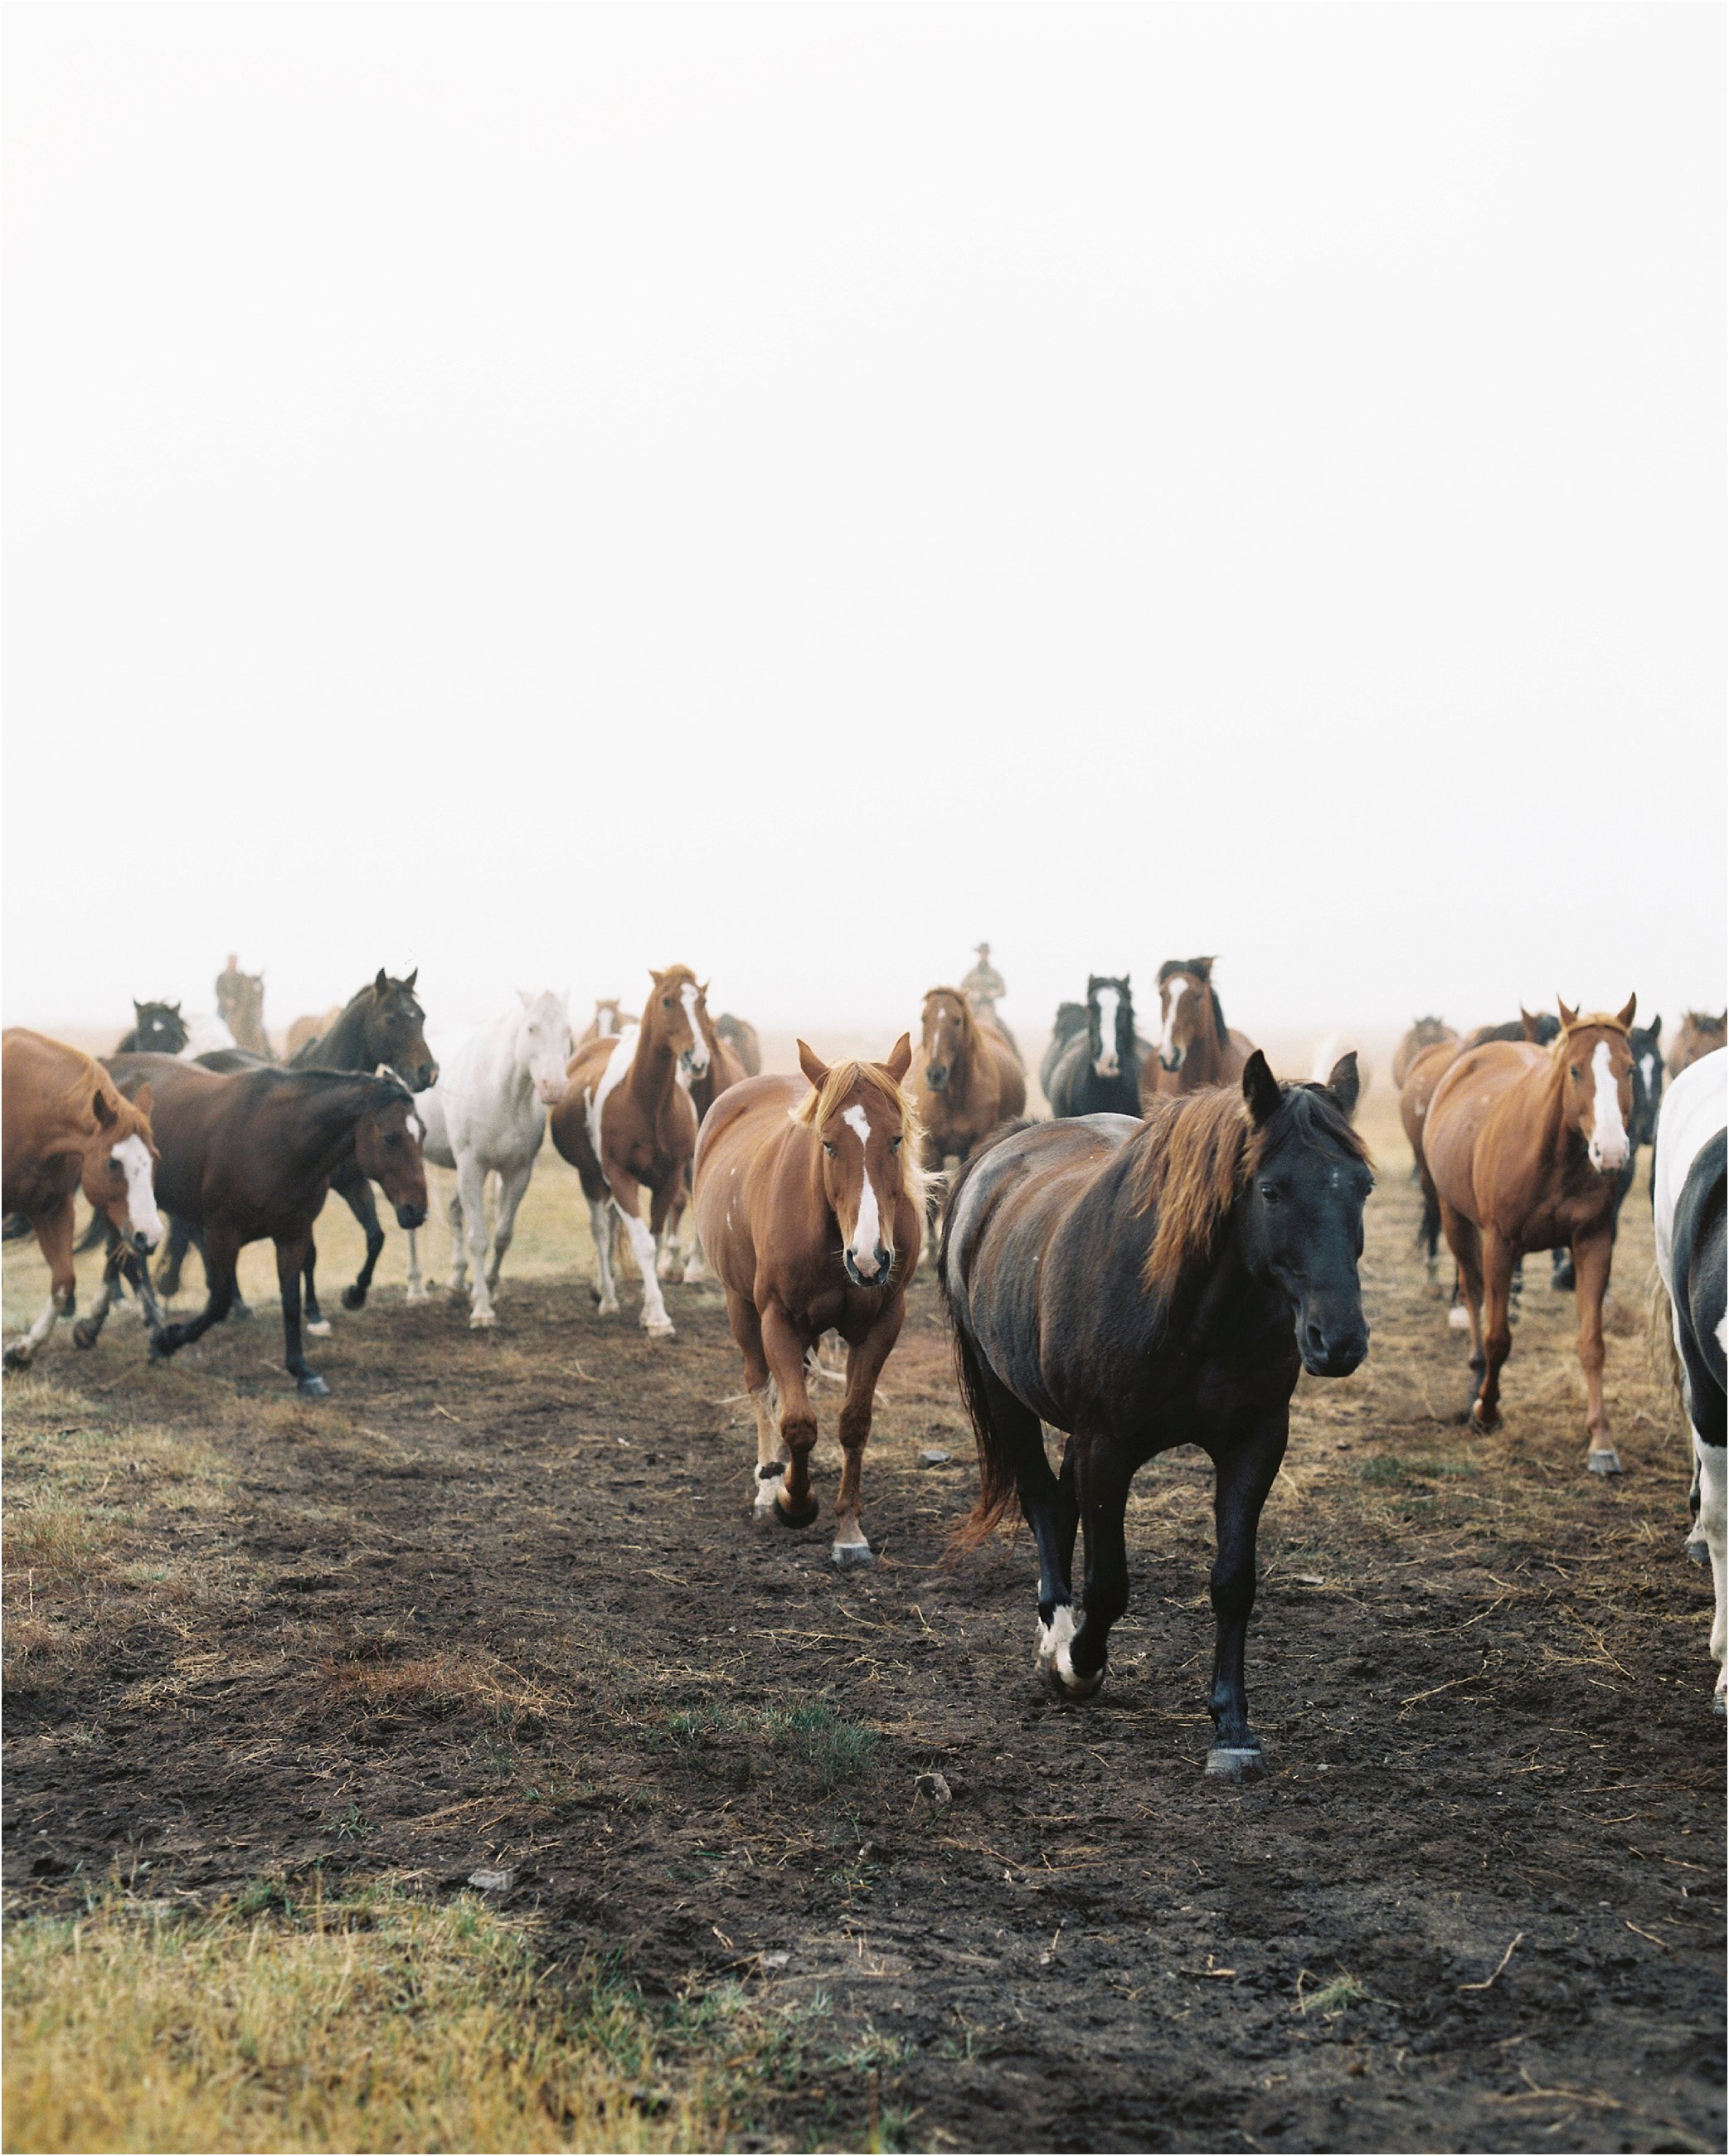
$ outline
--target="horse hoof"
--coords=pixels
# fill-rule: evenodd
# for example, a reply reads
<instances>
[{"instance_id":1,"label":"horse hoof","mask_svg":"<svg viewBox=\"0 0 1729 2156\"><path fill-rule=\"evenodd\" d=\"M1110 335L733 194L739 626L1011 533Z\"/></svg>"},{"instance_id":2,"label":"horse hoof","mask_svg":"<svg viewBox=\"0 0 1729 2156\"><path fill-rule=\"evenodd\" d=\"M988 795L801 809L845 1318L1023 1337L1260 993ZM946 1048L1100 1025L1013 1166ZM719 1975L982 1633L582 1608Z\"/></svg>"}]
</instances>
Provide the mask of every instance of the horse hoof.
<instances>
[{"instance_id":1,"label":"horse hoof","mask_svg":"<svg viewBox=\"0 0 1729 2156\"><path fill-rule=\"evenodd\" d=\"M489 1309L476 1309L471 1312L469 1321L470 1329L488 1329L495 1327L496 1322L495 1313Z\"/></svg>"},{"instance_id":2,"label":"horse hoof","mask_svg":"<svg viewBox=\"0 0 1729 2156\"><path fill-rule=\"evenodd\" d=\"M367 1293L367 1290L351 1284L342 1293L341 1300L343 1307L351 1312L357 1311L365 1306Z\"/></svg>"},{"instance_id":3,"label":"horse hoof","mask_svg":"<svg viewBox=\"0 0 1729 2156\"><path fill-rule=\"evenodd\" d=\"M304 1329L307 1335L316 1337L327 1337L331 1335L332 1328L330 1321L321 1319L306 1321Z\"/></svg>"},{"instance_id":4,"label":"horse hoof","mask_svg":"<svg viewBox=\"0 0 1729 2156\"><path fill-rule=\"evenodd\" d=\"M326 1381L318 1374L309 1372L297 1380L297 1389L301 1395L309 1398L324 1398L329 1395L330 1389Z\"/></svg>"},{"instance_id":5,"label":"horse hoof","mask_svg":"<svg viewBox=\"0 0 1729 2156\"><path fill-rule=\"evenodd\" d=\"M411 1283L406 1287L404 1299L405 1302L412 1304L428 1301L430 1297L424 1286L419 1283Z\"/></svg>"},{"instance_id":6,"label":"horse hoof","mask_svg":"<svg viewBox=\"0 0 1729 2156\"><path fill-rule=\"evenodd\" d=\"M1719 1691L1715 1695L1713 1703L1713 1711L1717 1719L1721 1722L1729 1717L1729 1710L1726 1710L1726 1698L1724 1691Z\"/></svg>"},{"instance_id":7,"label":"horse hoof","mask_svg":"<svg viewBox=\"0 0 1729 2156\"><path fill-rule=\"evenodd\" d=\"M73 1339L76 1348L87 1350L94 1347L98 1336L96 1331L85 1321L80 1321L73 1327Z\"/></svg>"},{"instance_id":8,"label":"horse hoof","mask_svg":"<svg viewBox=\"0 0 1729 2156\"><path fill-rule=\"evenodd\" d=\"M1701 1540L1690 1540L1685 1546L1687 1557L1695 1563L1701 1566L1707 1565L1710 1560L1708 1546Z\"/></svg>"},{"instance_id":9,"label":"horse hoof","mask_svg":"<svg viewBox=\"0 0 1729 2156\"><path fill-rule=\"evenodd\" d=\"M1209 1748L1204 1770L1206 1776L1239 1784L1262 1778L1267 1770L1260 1745L1228 1746L1215 1743Z\"/></svg>"},{"instance_id":10,"label":"horse hoof","mask_svg":"<svg viewBox=\"0 0 1729 2156\"><path fill-rule=\"evenodd\" d=\"M3 1368L10 1373L28 1368L30 1358L28 1353L18 1347L15 1346L6 1350L3 1358Z\"/></svg>"},{"instance_id":11,"label":"horse hoof","mask_svg":"<svg viewBox=\"0 0 1729 2156\"><path fill-rule=\"evenodd\" d=\"M875 1563L875 1554L866 1542L855 1544L835 1544L831 1548L830 1560L836 1568L842 1570L870 1568Z\"/></svg>"},{"instance_id":12,"label":"horse hoof","mask_svg":"<svg viewBox=\"0 0 1729 2156\"><path fill-rule=\"evenodd\" d=\"M670 1337L673 1336L676 1328L670 1318L655 1322L644 1319L642 1327L644 1332L654 1337Z\"/></svg>"},{"instance_id":13,"label":"horse hoof","mask_svg":"<svg viewBox=\"0 0 1729 2156\"><path fill-rule=\"evenodd\" d=\"M156 1363L167 1359L174 1351L174 1343L169 1338L166 1332L159 1331L151 1332L148 1349L148 1361Z\"/></svg>"},{"instance_id":14,"label":"horse hoof","mask_svg":"<svg viewBox=\"0 0 1729 2156\"><path fill-rule=\"evenodd\" d=\"M1101 1689L1106 1673L1103 1668L1090 1677L1075 1672L1065 1653L1059 1653L1057 1657L1044 1666L1050 1682L1061 1697L1077 1702L1089 1699Z\"/></svg>"},{"instance_id":15,"label":"horse hoof","mask_svg":"<svg viewBox=\"0 0 1729 2156\"><path fill-rule=\"evenodd\" d=\"M803 1529L813 1523L818 1517L819 1508L818 1502L813 1496L810 1497L805 1508L801 1511L794 1511L784 1503L777 1494L772 1502L773 1513L781 1525L789 1529Z\"/></svg>"},{"instance_id":16,"label":"horse hoof","mask_svg":"<svg viewBox=\"0 0 1729 2156\"><path fill-rule=\"evenodd\" d=\"M1592 1449L1588 1456L1588 1468L1593 1474L1619 1476L1623 1471L1617 1451L1612 1446Z\"/></svg>"},{"instance_id":17,"label":"horse hoof","mask_svg":"<svg viewBox=\"0 0 1729 2156\"><path fill-rule=\"evenodd\" d=\"M1470 1426L1480 1434L1492 1434L1501 1428L1502 1419L1497 1409L1484 1410L1480 1400L1473 1402L1470 1412Z\"/></svg>"}]
</instances>

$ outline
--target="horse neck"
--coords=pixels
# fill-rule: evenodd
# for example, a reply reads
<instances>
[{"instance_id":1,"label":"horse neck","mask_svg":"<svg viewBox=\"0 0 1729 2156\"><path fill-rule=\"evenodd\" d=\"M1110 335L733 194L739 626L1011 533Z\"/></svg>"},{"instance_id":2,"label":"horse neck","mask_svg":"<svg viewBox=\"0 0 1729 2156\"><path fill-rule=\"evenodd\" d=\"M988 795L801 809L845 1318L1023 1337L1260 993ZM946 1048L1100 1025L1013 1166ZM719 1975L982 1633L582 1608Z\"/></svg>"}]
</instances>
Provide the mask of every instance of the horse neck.
<instances>
[{"instance_id":1,"label":"horse neck","mask_svg":"<svg viewBox=\"0 0 1729 2156\"><path fill-rule=\"evenodd\" d=\"M310 1087L300 1096L300 1102L308 1116L305 1166L323 1175L331 1173L353 1148L355 1125L365 1104L369 1081L357 1072L349 1084L337 1086L326 1085Z\"/></svg>"},{"instance_id":2,"label":"horse neck","mask_svg":"<svg viewBox=\"0 0 1729 2156\"><path fill-rule=\"evenodd\" d=\"M346 1007L327 1034L316 1045L319 1063L322 1067L360 1071L371 1070L365 1045L366 1012L364 1002L357 1000Z\"/></svg>"},{"instance_id":3,"label":"horse neck","mask_svg":"<svg viewBox=\"0 0 1729 2156\"><path fill-rule=\"evenodd\" d=\"M1201 1084L1209 1085L1218 1082L1225 1045L1217 1022L1216 1009L1209 987L1204 986L1196 992L1202 1004L1202 1028L1190 1052L1190 1059L1194 1058L1198 1050L1202 1067Z\"/></svg>"},{"instance_id":4,"label":"horse neck","mask_svg":"<svg viewBox=\"0 0 1729 2156\"><path fill-rule=\"evenodd\" d=\"M676 1058L670 1040L651 1035L646 1017L642 1022L639 1039L625 1082L628 1090L642 1107L655 1110L668 1097L675 1081Z\"/></svg>"}]
</instances>

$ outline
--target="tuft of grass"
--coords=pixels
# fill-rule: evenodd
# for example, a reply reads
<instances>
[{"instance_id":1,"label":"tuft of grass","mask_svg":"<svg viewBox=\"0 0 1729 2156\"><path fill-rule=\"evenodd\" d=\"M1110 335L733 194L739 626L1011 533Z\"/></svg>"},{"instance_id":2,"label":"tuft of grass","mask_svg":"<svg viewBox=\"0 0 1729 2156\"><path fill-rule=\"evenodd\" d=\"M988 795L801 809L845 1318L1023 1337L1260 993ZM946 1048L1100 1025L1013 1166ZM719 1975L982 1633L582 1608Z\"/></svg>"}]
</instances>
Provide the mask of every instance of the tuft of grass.
<instances>
[{"instance_id":1,"label":"tuft of grass","mask_svg":"<svg viewBox=\"0 0 1729 2156\"><path fill-rule=\"evenodd\" d=\"M1349 1972L1341 1969L1337 1977L1306 1992L1303 1982L1311 1975L1306 1969L1300 1973L1297 1988L1297 2002L1300 2012L1306 2018L1311 2013L1319 2013L1326 2018L1334 2018L1352 2008L1372 1998L1366 1985Z\"/></svg>"},{"instance_id":2,"label":"tuft of grass","mask_svg":"<svg viewBox=\"0 0 1729 2156\"><path fill-rule=\"evenodd\" d=\"M788 1708L755 1710L719 1701L668 1711L661 1719L667 1739L685 1758L700 1765L706 1754L745 1774L776 1774L797 1787L826 1794L872 1771L880 1740L876 1730L845 1718L828 1702L819 1698Z\"/></svg>"},{"instance_id":3,"label":"tuft of grass","mask_svg":"<svg viewBox=\"0 0 1729 2156\"><path fill-rule=\"evenodd\" d=\"M539 1965L525 1928L467 1897L443 1906L415 1900L387 1880L328 1901L269 1881L204 1917L109 1894L78 1918L25 1918L6 1938L4 2133L7 2147L36 2150L685 2149L724 2147L753 2090L784 2075L788 2032L753 2008L740 1986L653 2015L634 1988L591 1964L561 1979Z\"/></svg>"}]
</instances>

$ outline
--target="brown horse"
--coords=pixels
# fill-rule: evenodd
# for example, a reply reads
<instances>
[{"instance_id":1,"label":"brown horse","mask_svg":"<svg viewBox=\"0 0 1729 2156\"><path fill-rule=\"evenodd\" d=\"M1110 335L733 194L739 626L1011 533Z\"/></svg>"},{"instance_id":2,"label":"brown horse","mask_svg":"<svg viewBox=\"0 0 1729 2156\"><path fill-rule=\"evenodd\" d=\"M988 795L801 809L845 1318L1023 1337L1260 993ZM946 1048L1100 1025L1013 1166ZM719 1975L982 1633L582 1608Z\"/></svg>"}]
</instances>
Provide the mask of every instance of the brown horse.
<instances>
[{"instance_id":1,"label":"brown horse","mask_svg":"<svg viewBox=\"0 0 1729 2156\"><path fill-rule=\"evenodd\" d=\"M1399 1042L1392 1062L1392 1075L1395 1088L1402 1088L1411 1067L1420 1054L1437 1045L1458 1042L1458 1033L1435 1015L1418 1018Z\"/></svg>"},{"instance_id":2,"label":"brown horse","mask_svg":"<svg viewBox=\"0 0 1729 2156\"><path fill-rule=\"evenodd\" d=\"M332 1006L322 1016L304 1015L295 1019L289 1027L284 1050L285 1059L293 1062L309 1045L317 1041L342 1015L344 1006Z\"/></svg>"},{"instance_id":3,"label":"brown horse","mask_svg":"<svg viewBox=\"0 0 1729 2156\"><path fill-rule=\"evenodd\" d=\"M0 1210L21 1216L33 1231L50 1274L50 1296L28 1332L4 1353L6 1369L27 1367L61 1317L75 1310L76 1282L73 1260L73 1199L79 1188L127 1250L142 1253L154 1247L163 1232L151 1186L157 1153L150 1116L153 1101L147 1088L129 1101L95 1061L81 1051L25 1029L8 1029L0 1039Z\"/></svg>"},{"instance_id":4,"label":"brown horse","mask_svg":"<svg viewBox=\"0 0 1729 2156\"><path fill-rule=\"evenodd\" d=\"M602 1316L619 1310L613 1257L613 1221L622 1221L643 1278L642 1326L654 1333L673 1332L659 1282L658 1263L671 1276L675 1265L672 1237L696 1139L697 1119L688 1090L678 1082L681 1065L692 1081L705 1073L710 1053L697 1022L698 983L690 968L680 965L651 975L654 990L639 1024L577 1050L568 1065L566 1092L549 1118L553 1141L562 1156L577 1168L588 1204L600 1276L593 1292ZM652 1193L649 1223L639 1218L642 1187Z\"/></svg>"},{"instance_id":5,"label":"brown horse","mask_svg":"<svg viewBox=\"0 0 1729 2156\"><path fill-rule=\"evenodd\" d=\"M639 1024L639 1017L624 1012L620 998L598 998L595 1000L593 1017L576 1044L579 1050L600 1040L615 1037L628 1027Z\"/></svg>"},{"instance_id":6,"label":"brown horse","mask_svg":"<svg viewBox=\"0 0 1729 2156\"><path fill-rule=\"evenodd\" d=\"M1620 1472L1603 1400L1603 1304L1610 1272L1615 1189L1628 1154L1634 1091L1629 1034L1637 1000L1631 998L1620 1013L1584 1017L1560 1004L1561 1035L1547 1050L1527 1042L1491 1042L1459 1055L1434 1087L1422 1132L1423 1158L1437 1194L1442 1224L1458 1265L1470 1327L1475 1395L1470 1415L1479 1429L1497 1427L1500 1372L1510 1350L1509 1296L1514 1266L1523 1252L1571 1245L1579 1319L1578 1353L1588 1389L1588 1468L1598 1473Z\"/></svg>"},{"instance_id":7,"label":"brown horse","mask_svg":"<svg viewBox=\"0 0 1729 2156\"><path fill-rule=\"evenodd\" d=\"M1668 1059L1668 1072L1671 1077L1677 1076L1683 1070L1726 1045L1726 1029L1729 1029L1729 1012L1712 1015L1704 1012L1689 1011L1685 1014Z\"/></svg>"},{"instance_id":8,"label":"brown horse","mask_svg":"<svg viewBox=\"0 0 1729 2156\"><path fill-rule=\"evenodd\" d=\"M1409 1063L1399 1091L1399 1110L1402 1124L1413 1157L1413 1172L1423 1191L1424 1206L1418 1240L1424 1250L1429 1280L1436 1280L1441 1224L1439 1201L1424 1159L1424 1133L1430 1102L1442 1076L1461 1052L1456 1037L1434 1043L1418 1052Z\"/></svg>"},{"instance_id":9,"label":"brown horse","mask_svg":"<svg viewBox=\"0 0 1729 2156\"><path fill-rule=\"evenodd\" d=\"M321 1398L330 1388L305 1362L301 1348L300 1276L310 1246L313 1224L335 1179L350 1166L382 1187L405 1229L423 1224L428 1205L418 1122L409 1091L395 1077L321 1070L291 1070L266 1065L222 1074L169 1058L141 1054L113 1058L109 1068L122 1087L143 1076L154 1088L159 1197L165 1213L189 1226L202 1250L209 1287L205 1309L192 1319L161 1327L151 1337L152 1360L172 1354L227 1316L235 1299L237 1257L245 1245L269 1237L275 1244L288 1370L304 1394ZM80 1329L80 1345L93 1343L106 1308L106 1296Z\"/></svg>"},{"instance_id":10,"label":"brown horse","mask_svg":"<svg viewBox=\"0 0 1729 2156\"><path fill-rule=\"evenodd\" d=\"M1156 1052L1147 1058L1141 1074L1141 1096L1144 1109L1157 1097L1183 1095L1219 1084L1237 1084L1254 1045L1246 1035L1227 1028L1219 995L1210 979L1213 957L1166 961L1157 974L1161 1000L1161 1034Z\"/></svg>"},{"instance_id":11,"label":"brown horse","mask_svg":"<svg viewBox=\"0 0 1729 2156\"><path fill-rule=\"evenodd\" d=\"M749 1079L726 1093L704 1122L695 1160L695 1209L701 1243L726 1291L730 1325L741 1353L758 1434L755 1517L802 1528L818 1516L808 1466L818 1426L807 1388L807 1361L825 1332L835 1329L849 1345L845 1397L839 1419L844 1465L831 1556L837 1567L870 1566L875 1560L859 1519L863 1452L870 1434L876 1382L902 1326L906 1286L918 1264L924 1198L917 1109L901 1088L912 1057L910 1038L903 1034L885 1065L849 1060L829 1069L801 1040L798 1054L808 1086L780 1075Z\"/></svg>"},{"instance_id":12,"label":"brown horse","mask_svg":"<svg viewBox=\"0 0 1729 2156\"><path fill-rule=\"evenodd\" d=\"M997 1024L976 1014L967 996L958 988L938 987L926 993L922 1009L921 1050L913 1096L923 1135L923 1163L928 1175L934 1178L951 1155L964 1166L976 1147L997 1128L1025 1112L1026 1076L1016 1053ZM933 1179L927 1186L933 1204L937 1185Z\"/></svg>"}]
</instances>

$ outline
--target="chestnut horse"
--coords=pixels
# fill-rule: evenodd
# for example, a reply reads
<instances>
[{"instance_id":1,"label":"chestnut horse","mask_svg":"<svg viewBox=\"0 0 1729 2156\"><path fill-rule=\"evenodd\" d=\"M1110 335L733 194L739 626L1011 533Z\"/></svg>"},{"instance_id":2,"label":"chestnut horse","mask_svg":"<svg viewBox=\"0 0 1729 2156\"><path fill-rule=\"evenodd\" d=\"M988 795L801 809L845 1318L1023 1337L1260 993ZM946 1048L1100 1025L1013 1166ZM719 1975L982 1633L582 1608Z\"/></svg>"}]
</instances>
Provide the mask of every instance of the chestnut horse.
<instances>
[{"instance_id":1,"label":"chestnut horse","mask_svg":"<svg viewBox=\"0 0 1729 2156\"><path fill-rule=\"evenodd\" d=\"M156 1153L151 1119L153 1099L146 1087L129 1101L90 1055L26 1029L8 1029L0 1039L0 1099L4 1136L0 1137L0 1206L25 1220L34 1233L50 1274L50 1296L28 1332L4 1353L5 1368L26 1368L59 1320L75 1310L76 1281L73 1261L73 1198L79 1188L128 1249L141 1253L153 1248L163 1232L151 1186Z\"/></svg>"},{"instance_id":2,"label":"chestnut horse","mask_svg":"<svg viewBox=\"0 0 1729 2156\"><path fill-rule=\"evenodd\" d=\"M1690 1010L1684 1016L1668 1058L1668 1074L1673 1078L1697 1061L1726 1045L1726 1029L1729 1029L1729 1013L1715 1014Z\"/></svg>"},{"instance_id":3,"label":"chestnut horse","mask_svg":"<svg viewBox=\"0 0 1729 2156\"><path fill-rule=\"evenodd\" d=\"M1160 969L1161 1031L1157 1052L1145 1060L1141 1075L1141 1098L1144 1108L1157 1097L1186 1094L1213 1086L1238 1082L1254 1045L1245 1035L1228 1029L1217 990L1212 986L1211 970L1214 957L1166 961Z\"/></svg>"},{"instance_id":4,"label":"chestnut horse","mask_svg":"<svg viewBox=\"0 0 1729 2156\"><path fill-rule=\"evenodd\" d=\"M649 1332L669 1335L674 1331L659 1283L658 1263L664 1260L670 1277L675 1267L672 1235L695 1143L697 1119L688 1090L678 1082L680 1066L692 1082L706 1072L710 1052L697 1022L698 983L690 968L680 965L651 974L654 989L640 1023L578 1049L568 1065L565 1094L550 1116L552 1136L560 1154L577 1168L587 1203L599 1270L594 1296L602 1316L619 1310L613 1257L613 1220L622 1222L643 1278L642 1325ZM652 1193L649 1223L639 1218L642 1187Z\"/></svg>"},{"instance_id":5,"label":"chestnut horse","mask_svg":"<svg viewBox=\"0 0 1729 2156\"><path fill-rule=\"evenodd\" d=\"M1400 1087L1399 1108L1402 1125L1413 1153L1413 1173L1423 1190L1424 1205L1418 1235L1419 1245L1424 1249L1429 1280L1436 1280L1441 1220L1439 1200L1424 1159L1423 1133L1430 1101L1443 1074L1461 1054L1493 1040L1523 1040L1542 1045L1554 1039L1560 1027L1549 1014L1532 1014L1521 1008L1519 1021L1480 1028L1461 1046L1458 1036L1444 1028L1445 1038L1417 1051L1409 1060Z\"/></svg>"},{"instance_id":6,"label":"chestnut horse","mask_svg":"<svg viewBox=\"0 0 1729 2156\"><path fill-rule=\"evenodd\" d=\"M923 1135L923 1163L927 1173L934 1177L951 1154L964 1165L978 1143L1002 1124L1024 1114L1026 1100L1025 1075L1016 1053L997 1026L976 1014L967 996L958 988L938 987L926 993L922 1009L921 1054L913 1096ZM936 1184L929 1185L933 1202Z\"/></svg>"},{"instance_id":7,"label":"chestnut horse","mask_svg":"<svg viewBox=\"0 0 1729 2156\"><path fill-rule=\"evenodd\" d=\"M1509 1296L1515 1263L1524 1252L1569 1244L1573 1253L1579 1321L1578 1351L1588 1391L1588 1468L1597 1473L1619 1473L1603 1402L1603 1303L1609 1276L1617 1185L1629 1151L1633 1088L1630 1034L1636 997L1617 1014L1581 1015L1561 1004L1559 1037L1547 1050L1530 1042L1492 1042L1460 1053L1435 1086L1423 1127L1423 1160L1436 1193L1444 1231L1458 1265L1470 1324L1475 1395L1470 1417L1480 1430L1497 1427L1500 1372L1510 1350Z\"/></svg>"},{"instance_id":8,"label":"chestnut horse","mask_svg":"<svg viewBox=\"0 0 1729 2156\"><path fill-rule=\"evenodd\" d=\"M875 1560L859 1519L863 1453L870 1434L876 1382L902 1326L906 1287L919 1261L924 1197L917 1110L901 1087L912 1058L910 1038L903 1034L884 1065L849 1060L829 1068L801 1040L798 1050L806 1083L775 1075L750 1079L726 1091L705 1121L695 1157L695 1209L700 1241L726 1292L730 1326L741 1353L758 1435L755 1517L797 1528L810 1525L819 1508L810 1486L809 1459L818 1427L807 1388L807 1360L824 1333L835 1329L849 1346L839 1433L844 1459L830 1558L838 1567L870 1566Z\"/></svg>"},{"instance_id":9,"label":"chestnut horse","mask_svg":"<svg viewBox=\"0 0 1729 2156\"><path fill-rule=\"evenodd\" d=\"M1418 1018L1401 1040L1392 1060L1392 1077L1396 1088L1402 1087L1411 1067L1419 1054L1436 1045L1458 1042L1458 1033L1435 1015Z\"/></svg>"}]
</instances>

